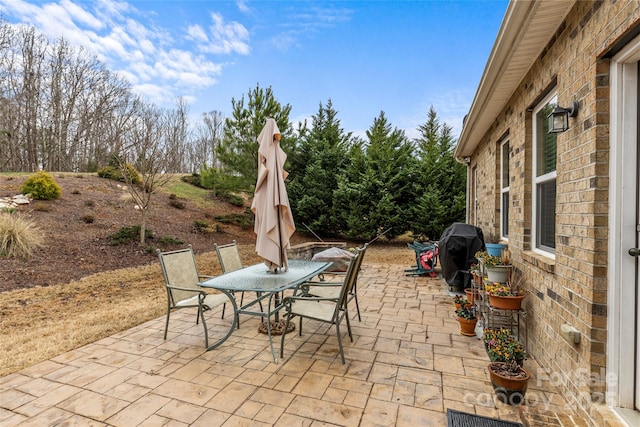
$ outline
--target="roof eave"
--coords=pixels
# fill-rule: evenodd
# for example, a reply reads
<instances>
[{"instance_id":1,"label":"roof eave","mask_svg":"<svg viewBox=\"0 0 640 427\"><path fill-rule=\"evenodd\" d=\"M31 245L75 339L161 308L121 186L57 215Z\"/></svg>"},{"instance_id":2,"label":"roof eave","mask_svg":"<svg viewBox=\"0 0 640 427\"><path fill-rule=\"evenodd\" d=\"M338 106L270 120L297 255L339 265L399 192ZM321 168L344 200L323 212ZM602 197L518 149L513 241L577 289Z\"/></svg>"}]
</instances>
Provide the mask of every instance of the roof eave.
<instances>
[{"instance_id":1,"label":"roof eave","mask_svg":"<svg viewBox=\"0 0 640 427\"><path fill-rule=\"evenodd\" d=\"M541 1L512 0L508 6L468 114L467 113L454 155L457 159L471 156L498 115L503 109L533 64L566 17L577 0Z\"/></svg>"}]
</instances>

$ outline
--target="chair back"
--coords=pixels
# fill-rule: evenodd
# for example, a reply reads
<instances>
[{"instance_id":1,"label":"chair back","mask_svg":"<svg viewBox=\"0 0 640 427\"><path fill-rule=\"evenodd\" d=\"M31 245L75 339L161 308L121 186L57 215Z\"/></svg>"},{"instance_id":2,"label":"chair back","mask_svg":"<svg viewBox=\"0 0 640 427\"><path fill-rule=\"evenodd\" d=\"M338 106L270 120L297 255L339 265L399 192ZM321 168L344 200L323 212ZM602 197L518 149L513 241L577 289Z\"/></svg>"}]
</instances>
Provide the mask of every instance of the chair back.
<instances>
[{"instance_id":1,"label":"chair back","mask_svg":"<svg viewBox=\"0 0 640 427\"><path fill-rule=\"evenodd\" d=\"M365 244L364 246L355 250L355 255L350 262L347 270L338 301L338 310L345 309L349 300L349 296L356 284L361 267L363 258L366 251L367 245Z\"/></svg>"},{"instance_id":2,"label":"chair back","mask_svg":"<svg viewBox=\"0 0 640 427\"><path fill-rule=\"evenodd\" d=\"M172 289L174 287L198 290L203 291L198 285L200 277L198 271L192 247L184 249L166 252L160 252L158 249L158 254L168 292L173 304L177 304L181 301L193 297L193 292L188 292Z\"/></svg>"},{"instance_id":3,"label":"chair back","mask_svg":"<svg viewBox=\"0 0 640 427\"><path fill-rule=\"evenodd\" d=\"M243 268L242 260L240 255L236 241L234 240L231 244L221 245L214 244L219 262L221 266L223 273L226 273L238 270Z\"/></svg>"}]
</instances>

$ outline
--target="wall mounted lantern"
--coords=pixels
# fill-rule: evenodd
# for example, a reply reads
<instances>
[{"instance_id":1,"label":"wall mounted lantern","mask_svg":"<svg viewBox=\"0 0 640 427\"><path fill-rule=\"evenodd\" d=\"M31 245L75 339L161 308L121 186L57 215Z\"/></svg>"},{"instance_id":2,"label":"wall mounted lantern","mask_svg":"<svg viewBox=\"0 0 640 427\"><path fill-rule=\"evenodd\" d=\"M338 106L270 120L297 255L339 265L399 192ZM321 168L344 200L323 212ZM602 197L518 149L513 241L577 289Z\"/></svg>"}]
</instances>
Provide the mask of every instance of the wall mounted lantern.
<instances>
[{"instance_id":1,"label":"wall mounted lantern","mask_svg":"<svg viewBox=\"0 0 640 427\"><path fill-rule=\"evenodd\" d=\"M578 113L578 102L574 100L569 108L563 108L557 105L554 109L548 116L548 133L559 133L564 132L569 129L568 120L569 117L576 117Z\"/></svg>"}]
</instances>

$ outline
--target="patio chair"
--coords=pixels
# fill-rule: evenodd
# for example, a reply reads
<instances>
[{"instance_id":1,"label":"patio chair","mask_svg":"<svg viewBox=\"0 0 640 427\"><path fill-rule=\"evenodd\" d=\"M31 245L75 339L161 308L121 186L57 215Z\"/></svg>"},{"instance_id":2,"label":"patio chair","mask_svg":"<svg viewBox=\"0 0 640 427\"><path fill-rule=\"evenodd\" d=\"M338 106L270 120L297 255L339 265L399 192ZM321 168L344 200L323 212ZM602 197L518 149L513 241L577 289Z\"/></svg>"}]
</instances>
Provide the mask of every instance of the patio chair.
<instances>
[{"instance_id":1,"label":"patio chair","mask_svg":"<svg viewBox=\"0 0 640 427\"><path fill-rule=\"evenodd\" d=\"M353 343L353 340L348 313L348 308L349 296L356 282L358 271L366 248L358 248L353 259L350 264L344 277L344 281L339 287L339 294L337 298L333 297L328 298L322 297L311 296L296 292L293 296L286 297L283 302L286 317L286 321L284 330L288 330L289 323L293 317L298 316L300 320L298 329L300 337L302 334L302 322L303 318L311 319L316 321L328 323L335 325L339 349L342 363L345 364L345 360L340 329L340 325L343 319L345 319L348 335ZM284 342L286 334L282 334L281 341L280 357L283 357Z\"/></svg>"},{"instance_id":2,"label":"patio chair","mask_svg":"<svg viewBox=\"0 0 640 427\"><path fill-rule=\"evenodd\" d=\"M218 260L220 264L223 274L244 268L236 240L231 243L223 245L214 244ZM240 306L243 306L244 292L242 292L240 298ZM222 316L224 317L225 307L227 306L223 306ZM260 301L260 308L262 311L262 304ZM260 297L259 292L256 296ZM239 328L239 321L238 326Z\"/></svg>"},{"instance_id":3,"label":"patio chair","mask_svg":"<svg viewBox=\"0 0 640 427\"><path fill-rule=\"evenodd\" d=\"M339 298L341 287L344 282L346 276L346 272L326 272L319 276L320 280L316 281L309 281L303 284L301 288L303 295L335 299ZM350 264L356 262L354 274L354 282L347 296L349 304L353 300L355 301L357 316L359 321L361 321L361 317L357 295L357 280L366 251L368 244L364 244L362 248L359 249L361 253L360 257L351 259ZM338 281L327 280L327 276L342 277L342 280Z\"/></svg>"},{"instance_id":4,"label":"patio chair","mask_svg":"<svg viewBox=\"0 0 640 427\"><path fill-rule=\"evenodd\" d=\"M163 252L157 250L166 285L168 300L164 337L166 341L171 310L187 308L197 308L196 325L201 319L205 335L205 347L208 347L208 332L204 316L204 312L229 302L229 298L224 293L216 294L208 294L197 284L203 279L211 277L199 275L192 247L175 251Z\"/></svg>"}]
</instances>

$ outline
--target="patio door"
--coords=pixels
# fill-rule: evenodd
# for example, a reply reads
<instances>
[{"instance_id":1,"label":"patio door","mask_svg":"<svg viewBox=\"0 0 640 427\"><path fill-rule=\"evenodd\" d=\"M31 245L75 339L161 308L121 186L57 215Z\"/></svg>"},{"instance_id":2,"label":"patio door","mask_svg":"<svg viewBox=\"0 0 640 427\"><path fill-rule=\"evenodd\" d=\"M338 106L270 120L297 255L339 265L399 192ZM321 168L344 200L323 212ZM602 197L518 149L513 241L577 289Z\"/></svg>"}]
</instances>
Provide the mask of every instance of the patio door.
<instances>
[{"instance_id":1,"label":"patio door","mask_svg":"<svg viewBox=\"0 0 640 427\"><path fill-rule=\"evenodd\" d=\"M611 71L610 170L609 266L607 299L608 303L607 324L607 389L609 402L630 425L640 425L640 251L640 40L639 36L613 57Z\"/></svg>"}]
</instances>

